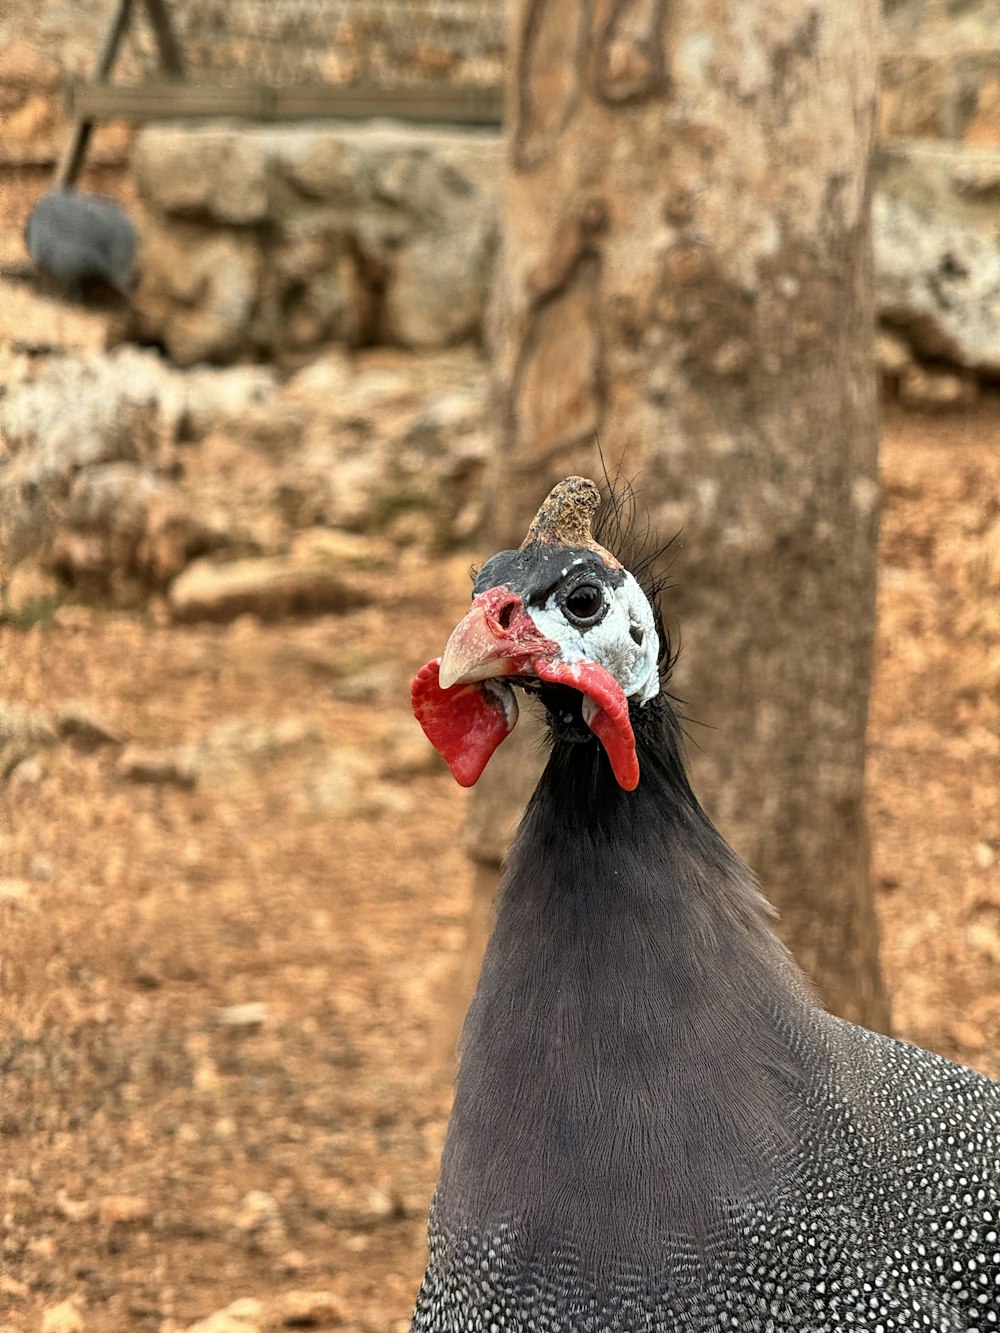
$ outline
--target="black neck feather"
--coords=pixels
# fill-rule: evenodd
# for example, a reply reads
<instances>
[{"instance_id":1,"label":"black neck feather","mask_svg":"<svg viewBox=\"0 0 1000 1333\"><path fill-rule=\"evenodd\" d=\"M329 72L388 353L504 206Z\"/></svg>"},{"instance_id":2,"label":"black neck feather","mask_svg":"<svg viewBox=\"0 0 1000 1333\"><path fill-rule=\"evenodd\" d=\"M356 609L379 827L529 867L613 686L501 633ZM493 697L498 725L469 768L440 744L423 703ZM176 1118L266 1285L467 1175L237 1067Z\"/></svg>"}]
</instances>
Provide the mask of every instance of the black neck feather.
<instances>
[{"instance_id":1,"label":"black neck feather","mask_svg":"<svg viewBox=\"0 0 1000 1333\"><path fill-rule=\"evenodd\" d=\"M522 823L501 887L494 930L463 1036L461 1064L438 1196L438 1211L448 1228L511 1226L529 1251L567 1245L598 1266L654 1261L668 1237L699 1239L720 1225L734 1201L767 1194L791 1136L790 1119L807 1086L802 1035L813 1007L799 975L770 928L770 913L751 876L704 815L683 772L677 719L663 696L633 713L642 778L634 793L619 789L599 742L557 722L552 754ZM542 699L556 717L560 700Z\"/></svg>"}]
</instances>

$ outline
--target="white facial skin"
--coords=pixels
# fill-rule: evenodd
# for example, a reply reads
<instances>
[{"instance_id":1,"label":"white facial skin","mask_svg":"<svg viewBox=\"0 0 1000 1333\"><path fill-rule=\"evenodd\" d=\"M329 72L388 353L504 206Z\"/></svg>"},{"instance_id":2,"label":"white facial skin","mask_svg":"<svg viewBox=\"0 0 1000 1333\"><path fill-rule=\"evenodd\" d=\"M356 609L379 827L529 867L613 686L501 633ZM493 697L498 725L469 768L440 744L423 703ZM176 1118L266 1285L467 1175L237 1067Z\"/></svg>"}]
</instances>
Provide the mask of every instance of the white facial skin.
<instances>
[{"instance_id":1,"label":"white facial skin","mask_svg":"<svg viewBox=\"0 0 1000 1333\"><path fill-rule=\"evenodd\" d=\"M624 583L613 590L594 578L594 586L600 587L607 609L599 624L583 627L575 625L560 604L558 592L553 594L542 608L530 608L529 613L539 632L559 644L562 659L569 664L583 660L599 663L617 680L627 699L643 703L657 696L660 688L658 666L659 642L651 607L635 578L626 571ZM633 627L641 633L642 642L638 645L630 632Z\"/></svg>"}]
</instances>

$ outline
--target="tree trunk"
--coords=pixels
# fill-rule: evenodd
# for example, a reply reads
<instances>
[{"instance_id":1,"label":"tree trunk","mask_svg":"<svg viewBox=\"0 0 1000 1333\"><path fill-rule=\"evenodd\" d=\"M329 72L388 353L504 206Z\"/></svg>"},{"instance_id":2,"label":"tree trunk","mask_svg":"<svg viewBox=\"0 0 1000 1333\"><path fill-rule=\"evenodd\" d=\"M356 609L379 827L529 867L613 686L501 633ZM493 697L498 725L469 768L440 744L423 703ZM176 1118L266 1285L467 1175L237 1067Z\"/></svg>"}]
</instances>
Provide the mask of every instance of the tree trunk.
<instances>
[{"instance_id":1,"label":"tree trunk","mask_svg":"<svg viewBox=\"0 0 1000 1333\"><path fill-rule=\"evenodd\" d=\"M663 537L681 532L664 610L684 630L684 651L674 682L689 715L694 785L725 834L758 874L781 915L781 931L830 1009L879 1029L888 1026L868 868L863 781L865 729L874 615L877 488L869 220L869 160L875 96L876 0L844 0L836 5L787 0L745 0L724 5L698 0L520 0L514 5L504 241L493 330L501 435L494 534L497 544L517 544L548 485L567 473L601 474L595 437L612 474L621 465ZM501 762L476 798L495 822L498 799L522 800L526 792ZM480 844L480 861L498 849Z\"/></svg>"}]
</instances>

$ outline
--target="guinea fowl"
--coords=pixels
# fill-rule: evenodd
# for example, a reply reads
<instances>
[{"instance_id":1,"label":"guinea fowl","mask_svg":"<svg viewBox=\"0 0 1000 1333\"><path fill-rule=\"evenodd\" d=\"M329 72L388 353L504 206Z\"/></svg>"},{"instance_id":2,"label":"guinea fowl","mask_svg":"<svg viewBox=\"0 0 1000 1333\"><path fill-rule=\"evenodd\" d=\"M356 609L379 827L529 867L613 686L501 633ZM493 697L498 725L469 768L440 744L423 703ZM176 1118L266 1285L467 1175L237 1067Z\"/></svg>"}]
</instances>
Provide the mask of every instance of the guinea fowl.
<instances>
[{"instance_id":1,"label":"guinea fowl","mask_svg":"<svg viewBox=\"0 0 1000 1333\"><path fill-rule=\"evenodd\" d=\"M472 606L438 659L421 668L413 684L413 711L461 784L471 786L517 719L514 685L541 699L551 731L551 754L510 853L482 974L465 1026L454 1104L430 1221L430 1254L413 1321L413 1333L666 1333L670 1331L984 1330L1000 1328L1000 1085L932 1054L839 1020L821 1009L771 928L771 914L753 879L700 809L684 774L678 720L663 686L668 663L655 599L591 534L600 494L592 481L571 477L551 491L519 549L494 555L475 578Z\"/></svg>"},{"instance_id":2,"label":"guinea fowl","mask_svg":"<svg viewBox=\"0 0 1000 1333\"><path fill-rule=\"evenodd\" d=\"M130 292L138 235L132 221L114 200L103 196L79 193L69 189L58 189L41 196L32 210L25 227L25 243L29 254L38 267L62 284L73 296L80 298L89 284L102 283L126 297Z\"/></svg>"}]
</instances>

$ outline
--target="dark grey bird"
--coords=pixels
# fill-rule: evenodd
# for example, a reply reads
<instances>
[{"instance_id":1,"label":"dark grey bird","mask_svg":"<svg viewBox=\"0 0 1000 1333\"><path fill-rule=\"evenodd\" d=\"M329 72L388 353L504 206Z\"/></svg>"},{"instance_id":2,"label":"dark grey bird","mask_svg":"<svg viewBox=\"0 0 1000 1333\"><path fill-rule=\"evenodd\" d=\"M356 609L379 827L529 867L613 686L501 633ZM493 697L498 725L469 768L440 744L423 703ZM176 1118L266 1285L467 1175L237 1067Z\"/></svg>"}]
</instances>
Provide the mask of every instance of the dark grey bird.
<instances>
[{"instance_id":1,"label":"dark grey bird","mask_svg":"<svg viewBox=\"0 0 1000 1333\"><path fill-rule=\"evenodd\" d=\"M115 201L103 196L78 193L69 189L53 191L42 196L34 206L25 228L25 245L37 267L50 275L78 299L92 283L103 283L125 296L130 292L137 242L136 229L129 217Z\"/></svg>"},{"instance_id":2,"label":"dark grey bird","mask_svg":"<svg viewBox=\"0 0 1000 1333\"><path fill-rule=\"evenodd\" d=\"M929 1330L938 1333L1000 1329L1000 1085L920 1049L846 1023L821 1010L772 928L772 915L754 880L701 810L685 775L678 719L665 688L670 661L655 598L590 532L600 494L593 482L571 477L552 490L520 548L493 556L475 578L472 606L437 659L420 670L413 684L413 710L463 786L474 782L517 718L514 686L542 701L551 734L551 753L510 854L481 978L465 1025L454 1104L430 1221L430 1253L412 1324L413 1333L743 1333Z\"/></svg>"}]
</instances>

